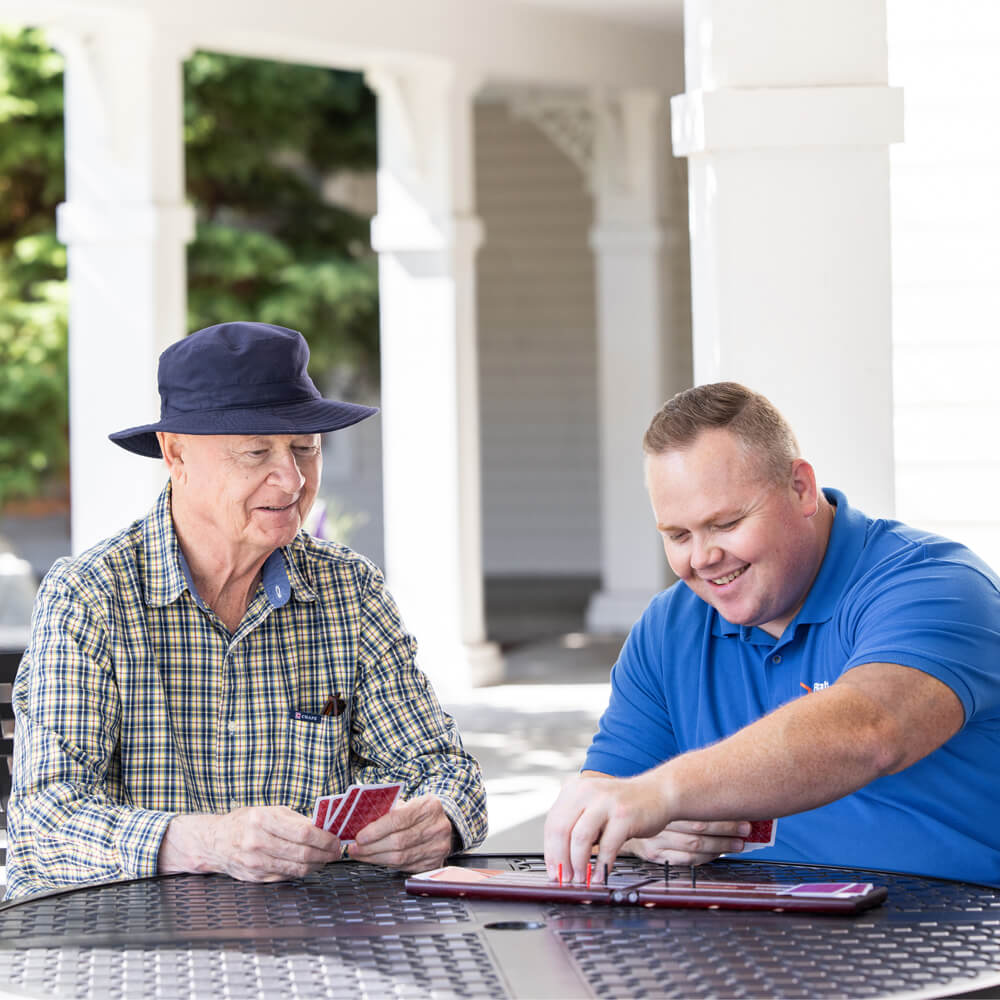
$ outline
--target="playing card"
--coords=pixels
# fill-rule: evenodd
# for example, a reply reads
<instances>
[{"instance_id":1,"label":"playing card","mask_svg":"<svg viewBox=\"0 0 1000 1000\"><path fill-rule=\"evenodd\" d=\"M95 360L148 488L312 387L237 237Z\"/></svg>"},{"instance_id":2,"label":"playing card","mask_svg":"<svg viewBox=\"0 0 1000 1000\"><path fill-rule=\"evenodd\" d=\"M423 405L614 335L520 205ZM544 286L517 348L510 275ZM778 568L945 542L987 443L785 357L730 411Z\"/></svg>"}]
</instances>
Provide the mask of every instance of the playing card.
<instances>
[{"instance_id":1,"label":"playing card","mask_svg":"<svg viewBox=\"0 0 1000 1000\"><path fill-rule=\"evenodd\" d=\"M338 807L335 811L331 811L325 828L339 837L339 831L344 821L349 814L355 800L360 792L361 786L355 785L351 785L343 797Z\"/></svg>"},{"instance_id":2,"label":"playing card","mask_svg":"<svg viewBox=\"0 0 1000 1000\"><path fill-rule=\"evenodd\" d=\"M400 783L360 786L359 793L353 803L353 807L341 824L338 835L342 841L352 841L360 830L389 811L398 797L401 787Z\"/></svg>"},{"instance_id":3,"label":"playing card","mask_svg":"<svg viewBox=\"0 0 1000 1000\"><path fill-rule=\"evenodd\" d=\"M341 804L346 796L346 792L337 795L331 796L330 803L323 828L325 830L330 830L333 821Z\"/></svg>"},{"instance_id":4,"label":"playing card","mask_svg":"<svg viewBox=\"0 0 1000 1000\"><path fill-rule=\"evenodd\" d=\"M324 795L317 798L314 807L312 818L314 825L322 829L327 829L328 825L344 796L342 795Z\"/></svg>"},{"instance_id":5,"label":"playing card","mask_svg":"<svg viewBox=\"0 0 1000 1000\"><path fill-rule=\"evenodd\" d=\"M741 853L773 846L775 842L777 820L768 820L766 821L752 821L750 834L745 839L743 850Z\"/></svg>"},{"instance_id":6,"label":"playing card","mask_svg":"<svg viewBox=\"0 0 1000 1000\"><path fill-rule=\"evenodd\" d=\"M326 795L318 797L315 803L312 820L314 825L322 829L323 828L329 812L330 803L332 796Z\"/></svg>"}]
</instances>

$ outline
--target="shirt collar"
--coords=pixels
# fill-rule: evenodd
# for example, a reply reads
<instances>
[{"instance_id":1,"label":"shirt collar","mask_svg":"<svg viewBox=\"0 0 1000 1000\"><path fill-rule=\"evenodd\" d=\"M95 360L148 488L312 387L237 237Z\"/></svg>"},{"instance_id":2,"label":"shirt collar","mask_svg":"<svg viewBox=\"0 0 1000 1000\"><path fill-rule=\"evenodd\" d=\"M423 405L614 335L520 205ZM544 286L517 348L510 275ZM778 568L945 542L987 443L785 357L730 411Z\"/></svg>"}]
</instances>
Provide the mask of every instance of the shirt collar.
<instances>
[{"instance_id":1,"label":"shirt collar","mask_svg":"<svg viewBox=\"0 0 1000 1000\"><path fill-rule=\"evenodd\" d=\"M782 639L790 637L796 625L821 623L831 619L851 573L864 546L867 533L867 519L863 513L851 507L843 493L831 488L823 488L824 495L835 507L833 524L821 566L802 607L782 635ZM713 615L712 633L717 636L741 635L747 641L757 641L766 636L769 643L777 641L756 627L737 625L729 622L716 611Z\"/></svg>"},{"instance_id":2,"label":"shirt collar","mask_svg":"<svg viewBox=\"0 0 1000 1000\"><path fill-rule=\"evenodd\" d=\"M180 549L173 527L171 513L171 485L169 479L153 508L144 520L142 529L144 562L143 569L143 581L147 604L151 606L165 606L174 602L188 586L180 561Z\"/></svg>"},{"instance_id":3,"label":"shirt collar","mask_svg":"<svg viewBox=\"0 0 1000 1000\"><path fill-rule=\"evenodd\" d=\"M845 495L837 489L824 488L823 492L829 501L836 505L834 519L826 551L818 573L802 607L788 627L801 623L808 624L825 622L832 618L855 565L864 547L867 535L867 518L862 512L850 506Z\"/></svg>"},{"instance_id":4,"label":"shirt collar","mask_svg":"<svg viewBox=\"0 0 1000 1000\"><path fill-rule=\"evenodd\" d=\"M205 607L195 587L188 563L178 542L171 515L171 485L169 480L143 524L143 538L146 560L143 570L146 599L149 606L165 606L174 602L186 588L200 607ZM262 583L269 603L275 608L283 607L293 594L300 600L314 601L317 597L284 549L277 549L269 555L262 567Z\"/></svg>"}]
</instances>

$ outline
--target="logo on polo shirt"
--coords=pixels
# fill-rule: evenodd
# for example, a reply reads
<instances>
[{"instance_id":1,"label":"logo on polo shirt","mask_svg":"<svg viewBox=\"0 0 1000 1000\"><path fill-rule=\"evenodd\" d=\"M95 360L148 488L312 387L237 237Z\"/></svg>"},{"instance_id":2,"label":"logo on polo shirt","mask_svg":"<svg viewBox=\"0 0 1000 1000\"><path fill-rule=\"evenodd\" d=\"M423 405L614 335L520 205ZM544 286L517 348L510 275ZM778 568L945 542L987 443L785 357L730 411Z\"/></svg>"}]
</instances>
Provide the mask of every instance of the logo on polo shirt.
<instances>
[{"instance_id":1,"label":"logo on polo shirt","mask_svg":"<svg viewBox=\"0 0 1000 1000\"><path fill-rule=\"evenodd\" d=\"M811 687L803 682L800 682L800 686L810 693L828 688L830 685L830 681L816 681Z\"/></svg>"}]
</instances>

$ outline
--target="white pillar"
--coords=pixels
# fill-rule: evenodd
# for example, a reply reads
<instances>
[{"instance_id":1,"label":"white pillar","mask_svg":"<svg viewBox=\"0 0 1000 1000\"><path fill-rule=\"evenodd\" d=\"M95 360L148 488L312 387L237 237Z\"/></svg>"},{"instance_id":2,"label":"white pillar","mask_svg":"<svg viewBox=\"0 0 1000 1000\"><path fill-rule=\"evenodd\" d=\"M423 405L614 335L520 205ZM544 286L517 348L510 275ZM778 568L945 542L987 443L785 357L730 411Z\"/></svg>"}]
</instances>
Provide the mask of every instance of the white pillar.
<instances>
[{"instance_id":1,"label":"white pillar","mask_svg":"<svg viewBox=\"0 0 1000 1000\"><path fill-rule=\"evenodd\" d=\"M186 293L185 245L193 233L193 213L185 203L182 122L182 46L139 15L120 12L79 29L49 29L49 36L65 57L67 199L58 212L59 238L67 245L70 288L70 407L72 543L76 553L145 513L166 478L162 464L127 453L106 439L110 432L157 419L156 362L161 350L184 334Z\"/></svg>"},{"instance_id":2,"label":"white pillar","mask_svg":"<svg viewBox=\"0 0 1000 1000\"><path fill-rule=\"evenodd\" d=\"M893 510L893 468L888 145L902 138L902 93L887 86L886 20L882 0L685 0L686 93L672 100L674 153L689 160L695 383L733 378L765 393L785 412L824 484L840 486L856 504L880 516Z\"/></svg>"},{"instance_id":3,"label":"white pillar","mask_svg":"<svg viewBox=\"0 0 1000 1000\"><path fill-rule=\"evenodd\" d=\"M475 290L475 257L482 238L482 225L474 213L472 100L476 84L444 65L372 70L367 78L378 96L378 213L372 224L372 243L379 256L385 553L388 582L408 626L420 644L420 664L440 692L500 680L503 664L497 645L486 641L483 598Z\"/></svg>"},{"instance_id":4,"label":"white pillar","mask_svg":"<svg viewBox=\"0 0 1000 1000\"><path fill-rule=\"evenodd\" d=\"M646 427L667 396L690 383L689 331L670 329L664 283L665 257L680 242L666 213L665 184L667 177L665 98L655 92L633 91L596 99L594 166L595 225L590 236L596 264L598 371L600 435L602 589L592 596L587 613L587 627L593 631L626 631L667 581L668 572L644 485L641 440Z\"/></svg>"}]
</instances>

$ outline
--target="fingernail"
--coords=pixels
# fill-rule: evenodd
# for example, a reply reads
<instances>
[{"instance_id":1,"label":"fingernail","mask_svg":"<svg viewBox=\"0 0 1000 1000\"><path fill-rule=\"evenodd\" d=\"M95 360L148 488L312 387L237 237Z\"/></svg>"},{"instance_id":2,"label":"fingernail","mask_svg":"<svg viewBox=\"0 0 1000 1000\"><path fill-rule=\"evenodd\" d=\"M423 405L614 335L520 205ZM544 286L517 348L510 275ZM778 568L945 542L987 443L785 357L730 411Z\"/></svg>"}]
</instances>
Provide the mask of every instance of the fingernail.
<instances>
[{"instance_id":1,"label":"fingernail","mask_svg":"<svg viewBox=\"0 0 1000 1000\"><path fill-rule=\"evenodd\" d=\"M738 829L738 833L744 837L749 835L752 828L750 822L740 822Z\"/></svg>"}]
</instances>

